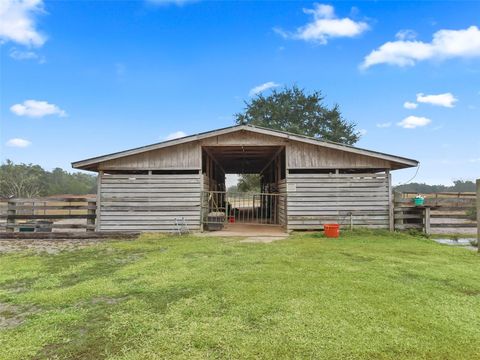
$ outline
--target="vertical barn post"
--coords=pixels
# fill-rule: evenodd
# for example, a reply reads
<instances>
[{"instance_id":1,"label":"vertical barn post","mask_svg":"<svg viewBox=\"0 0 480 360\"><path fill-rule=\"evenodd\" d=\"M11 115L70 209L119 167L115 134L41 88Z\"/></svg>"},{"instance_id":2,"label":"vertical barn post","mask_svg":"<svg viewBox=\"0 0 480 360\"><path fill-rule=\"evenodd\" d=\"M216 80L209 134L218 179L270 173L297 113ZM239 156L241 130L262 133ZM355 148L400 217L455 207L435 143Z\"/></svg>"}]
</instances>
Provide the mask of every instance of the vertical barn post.
<instances>
[{"instance_id":1,"label":"vertical barn post","mask_svg":"<svg viewBox=\"0 0 480 360\"><path fill-rule=\"evenodd\" d=\"M203 232L204 230L204 223L203 219L204 213L204 185L205 187L204 181L204 177L202 173L202 170L199 170L200 182L200 217L199 222L200 220L200 231ZM200 157L200 163L201 161L201 155Z\"/></svg>"},{"instance_id":2,"label":"vertical barn post","mask_svg":"<svg viewBox=\"0 0 480 360\"><path fill-rule=\"evenodd\" d=\"M479 254L480 252L480 179L477 179L476 184L476 198L477 218L477 247Z\"/></svg>"},{"instance_id":3,"label":"vertical barn post","mask_svg":"<svg viewBox=\"0 0 480 360\"><path fill-rule=\"evenodd\" d=\"M394 202L392 194L392 181L390 170L386 169L388 170L385 171L386 173L388 184L388 194L389 214L389 229L390 231L394 231Z\"/></svg>"},{"instance_id":4,"label":"vertical barn post","mask_svg":"<svg viewBox=\"0 0 480 360\"><path fill-rule=\"evenodd\" d=\"M100 231L101 227L101 187L103 175L103 171L101 169L98 173L97 180L97 187L96 208L96 214L95 231Z\"/></svg>"},{"instance_id":5,"label":"vertical barn post","mask_svg":"<svg viewBox=\"0 0 480 360\"><path fill-rule=\"evenodd\" d=\"M9 201L8 204L7 211L7 215L6 232L14 232L15 230L15 225L16 221L14 216L16 215L16 203L12 201Z\"/></svg>"}]
</instances>

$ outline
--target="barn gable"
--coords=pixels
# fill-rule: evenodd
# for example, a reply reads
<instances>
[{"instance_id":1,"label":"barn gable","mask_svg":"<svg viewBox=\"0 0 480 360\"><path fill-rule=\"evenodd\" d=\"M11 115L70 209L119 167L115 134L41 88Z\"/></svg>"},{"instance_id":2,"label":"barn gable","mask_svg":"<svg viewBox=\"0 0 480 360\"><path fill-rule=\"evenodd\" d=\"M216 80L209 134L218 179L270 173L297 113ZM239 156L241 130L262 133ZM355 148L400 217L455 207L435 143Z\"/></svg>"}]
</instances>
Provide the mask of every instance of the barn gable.
<instances>
[{"instance_id":1,"label":"barn gable","mask_svg":"<svg viewBox=\"0 0 480 360\"><path fill-rule=\"evenodd\" d=\"M148 170L171 169L201 169L201 147L236 146L240 147L253 146L285 146L287 154L287 167L300 169L309 168L343 168L362 169L360 168L396 169L415 166L419 163L414 160L340 144L258 127L247 125L239 125L151 145L72 163L73 168L96 171L103 170L128 170L139 169Z\"/></svg>"}]
</instances>

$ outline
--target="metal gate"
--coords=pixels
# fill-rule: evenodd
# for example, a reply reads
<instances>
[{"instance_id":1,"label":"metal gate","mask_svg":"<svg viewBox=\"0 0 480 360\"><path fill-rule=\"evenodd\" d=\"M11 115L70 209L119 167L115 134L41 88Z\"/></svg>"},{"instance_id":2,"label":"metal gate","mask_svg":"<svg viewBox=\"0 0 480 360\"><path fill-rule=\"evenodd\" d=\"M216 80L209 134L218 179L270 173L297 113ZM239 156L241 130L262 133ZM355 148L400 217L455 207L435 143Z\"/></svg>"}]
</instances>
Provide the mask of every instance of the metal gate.
<instances>
[{"instance_id":1,"label":"metal gate","mask_svg":"<svg viewBox=\"0 0 480 360\"><path fill-rule=\"evenodd\" d=\"M202 222L205 228L214 230L226 223L256 224L263 225L284 225L285 220L286 198L286 194L270 193L243 193L239 192L235 193L230 192L210 191L204 191L202 194Z\"/></svg>"}]
</instances>

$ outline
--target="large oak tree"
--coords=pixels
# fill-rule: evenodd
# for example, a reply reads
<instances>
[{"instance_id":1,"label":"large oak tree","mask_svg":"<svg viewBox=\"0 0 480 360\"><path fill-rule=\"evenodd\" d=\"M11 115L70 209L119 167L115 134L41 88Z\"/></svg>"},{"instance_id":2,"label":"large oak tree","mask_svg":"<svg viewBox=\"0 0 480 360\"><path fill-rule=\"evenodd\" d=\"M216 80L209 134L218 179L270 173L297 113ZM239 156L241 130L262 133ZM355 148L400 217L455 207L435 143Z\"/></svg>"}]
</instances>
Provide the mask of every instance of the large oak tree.
<instances>
[{"instance_id":1,"label":"large oak tree","mask_svg":"<svg viewBox=\"0 0 480 360\"><path fill-rule=\"evenodd\" d=\"M250 124L307 136L319 139L351 145L355 144L361 136L356 129L356 124L348 121L342 117L339 106L336 104L329 108L324 102L324 97L320 91L314 91L309 93L295 85L278 90L273 90L271 94L267 96L260 94L247 102L244 111L235 115L237 124Z\"/></svg>"}]
</instances>

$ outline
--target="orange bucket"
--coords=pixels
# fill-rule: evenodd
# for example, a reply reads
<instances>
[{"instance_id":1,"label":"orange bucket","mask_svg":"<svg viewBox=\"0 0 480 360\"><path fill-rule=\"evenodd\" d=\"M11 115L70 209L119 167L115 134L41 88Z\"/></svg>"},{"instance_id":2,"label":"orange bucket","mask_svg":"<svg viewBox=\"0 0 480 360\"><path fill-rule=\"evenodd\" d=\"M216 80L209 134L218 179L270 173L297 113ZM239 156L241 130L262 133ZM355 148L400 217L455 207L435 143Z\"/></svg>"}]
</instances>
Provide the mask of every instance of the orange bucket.
<instances>
[{"instance_id":1,"label":"orange bucket","mask_svg":"<svg viewBox=\"0 0 480 360\"><path fill-rule=\"evenodd\" d=\"M326 237L333 238L338 238L339 236L339 224L324 224L324 233Z\"/></svg>"}]
</instances>

